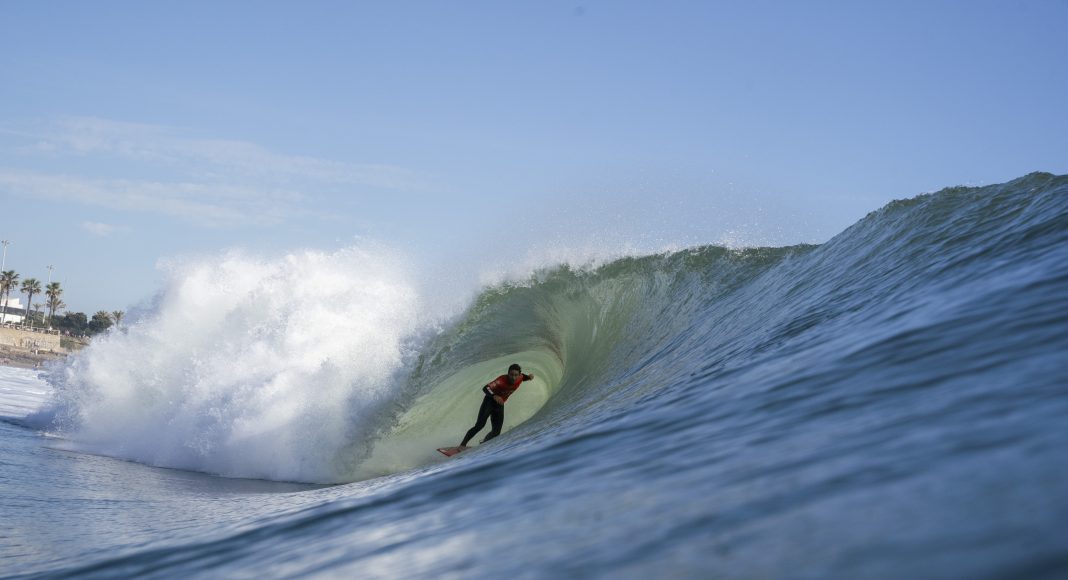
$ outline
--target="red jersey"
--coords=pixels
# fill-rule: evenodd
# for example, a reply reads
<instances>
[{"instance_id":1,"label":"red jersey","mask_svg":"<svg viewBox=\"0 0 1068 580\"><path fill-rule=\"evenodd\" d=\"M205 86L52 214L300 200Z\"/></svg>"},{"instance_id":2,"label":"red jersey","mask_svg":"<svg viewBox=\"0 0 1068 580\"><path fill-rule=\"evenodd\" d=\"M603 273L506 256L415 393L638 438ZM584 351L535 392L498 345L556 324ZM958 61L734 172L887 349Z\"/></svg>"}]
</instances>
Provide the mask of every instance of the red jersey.
<instances>
[{"instance_id":1,"label":"red jersey","mask_svg":"<svg viewBox=\"0 0 1068 580\"><path fill-rule=\"evenodd\" d=\"M525 380L529 380L527 375L521 373L514 384L509 384L508 375L501 375L496 379L485 386L494 395L500 396L503 400L507 401L508 397L518 389L520 384Z\"/></svg>"}]
</instances>

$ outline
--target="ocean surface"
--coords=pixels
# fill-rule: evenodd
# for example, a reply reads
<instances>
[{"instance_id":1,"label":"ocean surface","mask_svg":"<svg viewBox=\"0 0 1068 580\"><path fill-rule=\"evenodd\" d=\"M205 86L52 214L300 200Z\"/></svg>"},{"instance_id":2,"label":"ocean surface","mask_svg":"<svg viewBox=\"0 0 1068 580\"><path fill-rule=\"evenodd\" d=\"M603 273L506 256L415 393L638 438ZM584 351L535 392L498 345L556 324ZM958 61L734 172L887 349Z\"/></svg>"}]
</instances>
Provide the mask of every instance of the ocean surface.
<instances>
[{"instance_id":1,"label":"ocean surface","mask_svg":"<svg viewBox=\"0 0 1068 580\"><path fill-rule=\"evenodd\" d=\"M0 368L0 571L2 577L237 578L297 576L471 578L1068 578L1068 177L1037 173L998 186L952 188L888 204L821 245L741 249L710 246L582 264L554 264L497 281L448 309L384 248L356 247L332 253L305 252L267 261L231 252L199 263L175 264L159 296L89 348L44 372ZM536 376L507 402L504 435L448 460L433 449L457 444L475 417L484 385L516 361Z\"/></svg>"}]
</instances>

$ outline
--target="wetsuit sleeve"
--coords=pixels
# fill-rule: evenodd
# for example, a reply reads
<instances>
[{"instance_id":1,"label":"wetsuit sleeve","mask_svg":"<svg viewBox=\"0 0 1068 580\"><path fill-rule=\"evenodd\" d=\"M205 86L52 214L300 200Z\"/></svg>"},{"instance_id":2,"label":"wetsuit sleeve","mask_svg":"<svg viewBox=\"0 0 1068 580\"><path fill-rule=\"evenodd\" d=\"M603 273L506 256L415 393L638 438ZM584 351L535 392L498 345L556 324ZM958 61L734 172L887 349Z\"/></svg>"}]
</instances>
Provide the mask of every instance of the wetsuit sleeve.
<instances>
[{"instance_id":1,"label":"wetsuit sleeve","mask_svg":"<svg viewBox=\"0 0 1068 580\"><path fill-rule=\"evenodd\" d=\"M533 378L531 375L523 374L523 377L525 381L529 381L533 379Z\"/></svg>"},{"instance_id":2,"label":"wetsuit sleeve","mask_svg":"<svg viewBox=\"0 0 1068 580\"><path fill-rule=\"evenodd\" d=\"M490 389L490 384L486 384L482 389L482 390L486 395L493 396L494 394Z\"/></svg>"}]
</instances>

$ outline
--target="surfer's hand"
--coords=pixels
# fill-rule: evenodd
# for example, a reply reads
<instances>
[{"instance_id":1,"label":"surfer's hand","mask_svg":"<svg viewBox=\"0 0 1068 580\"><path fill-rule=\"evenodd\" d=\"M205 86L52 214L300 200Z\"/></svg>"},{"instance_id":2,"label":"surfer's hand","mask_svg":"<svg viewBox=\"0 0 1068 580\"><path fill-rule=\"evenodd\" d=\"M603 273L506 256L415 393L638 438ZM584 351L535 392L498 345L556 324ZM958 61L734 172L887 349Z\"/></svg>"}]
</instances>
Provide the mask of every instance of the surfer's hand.
<instances>
[{"instance_id":1,"label":"surfer's hand","mask_svg":"<svg viewBox=\"0 0 1068 580\"><path fill-rule=\"evenodd\" d=\"M493 398L497 403L502 405L504 404L504 400L501 396L495 395L494 394Z\"/></svg>"}]
</instances>

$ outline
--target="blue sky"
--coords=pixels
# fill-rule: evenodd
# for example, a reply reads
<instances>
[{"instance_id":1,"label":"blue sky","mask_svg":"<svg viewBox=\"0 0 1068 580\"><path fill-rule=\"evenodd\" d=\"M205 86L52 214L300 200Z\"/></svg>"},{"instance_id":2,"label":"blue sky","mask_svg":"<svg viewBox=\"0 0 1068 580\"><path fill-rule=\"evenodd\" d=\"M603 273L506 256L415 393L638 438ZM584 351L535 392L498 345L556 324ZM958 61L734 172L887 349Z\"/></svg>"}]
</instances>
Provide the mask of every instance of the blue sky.
<instances>
[{"instance_id":1,"label":"blue sky","mask_svg":"<svg viewBox=\"0 0 1068 580\"><path fill-rule=\"evenodd\" d=\"M476 274L482 266L522 260L550 248L653 250L710 243L775 245L824 241L886 202L947 186L993 184L1037 170L1068 173L1068 2L856 2L115 2L95 2L0 2L0 197L5 212L0 237L11 241L5 268L46 281L50 263L71 311L122 310L158 291L158 260L241 248L263 256L310 248L330 251L367 238L402 250L418 263L449 264Z\"/></svg>"}]
</instances>

